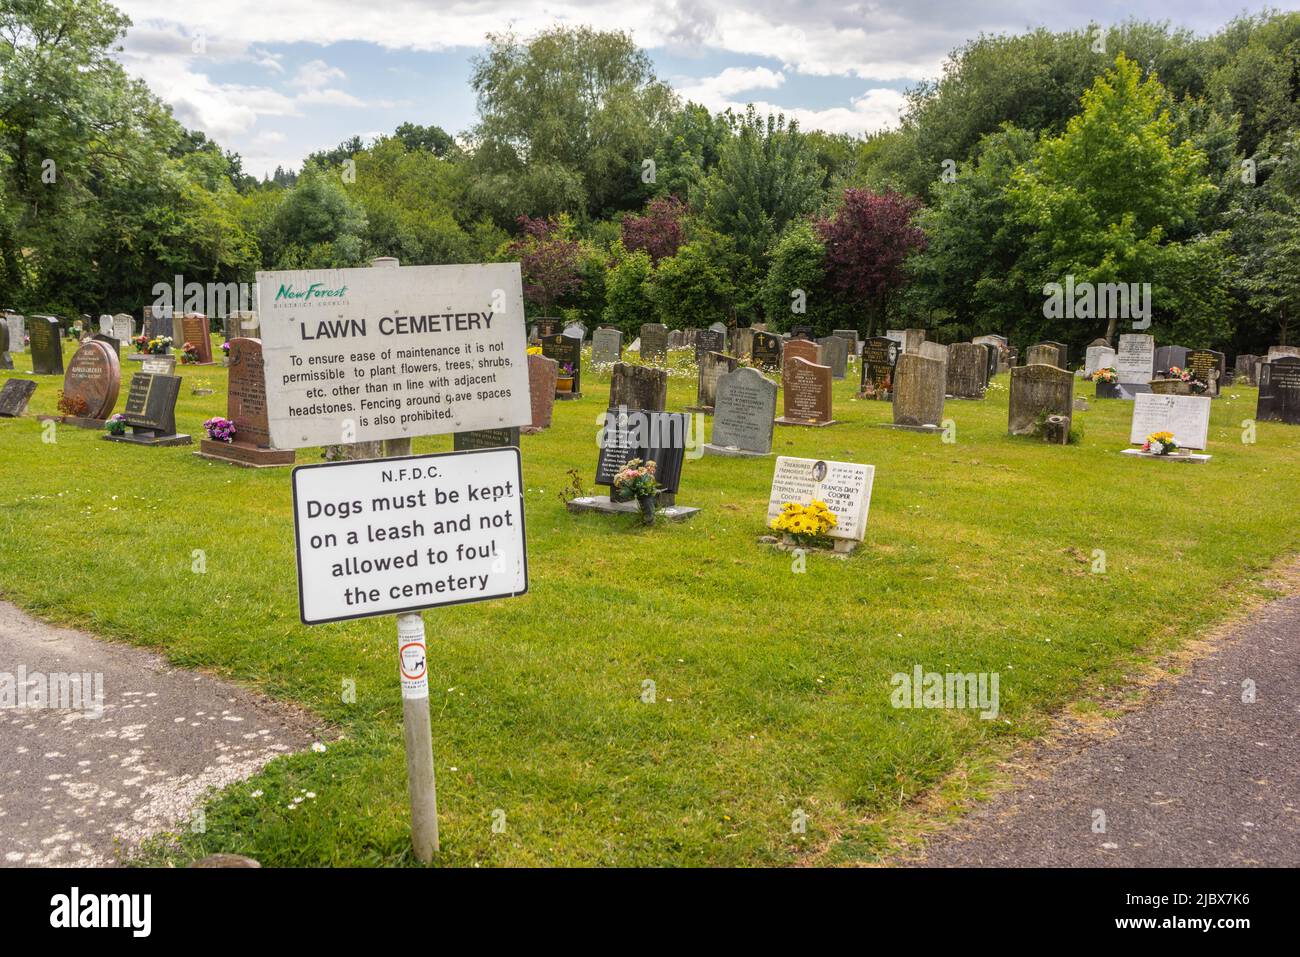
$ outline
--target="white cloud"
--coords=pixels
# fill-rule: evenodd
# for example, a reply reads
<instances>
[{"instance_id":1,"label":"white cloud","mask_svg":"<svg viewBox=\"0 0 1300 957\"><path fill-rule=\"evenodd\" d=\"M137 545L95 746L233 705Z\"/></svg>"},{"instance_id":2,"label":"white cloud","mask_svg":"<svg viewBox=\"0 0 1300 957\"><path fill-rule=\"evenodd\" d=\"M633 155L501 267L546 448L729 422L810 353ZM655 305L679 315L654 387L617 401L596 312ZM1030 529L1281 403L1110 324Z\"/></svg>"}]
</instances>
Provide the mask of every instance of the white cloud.
<instances>
[{"instance_id":1,"label":"white cloud","mask_svg":"<svg viewBox=\"0 0 1300 957\"><path fill-rule=\"evenodd\" d=\"M763 67L728 67L716 75L675 83L676 90L684 100L694 101L715 110L715 103L725 102L739 93L750 90L778 88L785 82L785 74Z\"/></svg>"},{"instance_id":2,"label":"white cloud","mask_svg":"<svg viewBox=\"0 0 1300 957\"><path fill-rule=\"evenodd\" d=\"M333 81L346 79L346 75L341 69L331 66L321 59L315 59L301 65L290 82L292 86L311 91L317 90L327 87Z\"/></svg>"}]
</instances>

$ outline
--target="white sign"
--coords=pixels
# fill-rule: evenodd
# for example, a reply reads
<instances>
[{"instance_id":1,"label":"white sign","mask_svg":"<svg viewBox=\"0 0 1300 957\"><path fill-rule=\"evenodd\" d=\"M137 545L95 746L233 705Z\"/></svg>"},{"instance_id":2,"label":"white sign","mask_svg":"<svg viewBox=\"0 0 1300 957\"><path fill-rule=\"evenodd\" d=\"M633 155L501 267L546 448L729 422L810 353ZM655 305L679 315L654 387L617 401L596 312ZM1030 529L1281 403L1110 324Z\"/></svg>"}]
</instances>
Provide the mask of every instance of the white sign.
<instances>
[{"instance_id":1,"label":"white sign","mask_svg":"<svg viewBox=\"0 0 1300 957\"><path fill-rule=\"evenodd\" d=\"M1130 435L1131 444L1142 445L1150 434L1160 431L1172 432L1178 447L1203 450L1207 447L1209 422L1212 400L1209 396L1188 396L1143 393L1136 395Z\"/></svg>"},{"instance_id":2,"label":"white sign","mask_svg":"<svg viewBox=\"0 0 1300 957\"><path fill-rule=\"evenodd\" d=\"M523 594L528 589L520 453L514 446L479 450L296 467L292 476L301 619L307 624L417 611L426 608Z\"/></svg>"},{"instance_id":3,"label":"white sign","mask_svg":"<svg viewBox=\"0 0 1300 957\"><path fill-rule=\"evenodd\" d=\"M786 502L795 502L805 506L815 499L824 502L837 519L837 524L827 533L830 537L862 541L864 537L874 476L874 466L840 462L779 456L776 461L767 518L769 524L778 516Z\"/></svg>"},{"instance_id":4,"label":"white sign","mask_svg":"<svg viewBox=\"0 0 1300 957\"><path fill-rule=\"evenodd\" d=\"M520 269L517 262L479 265L423 266L258 273L259 318L265 364L265 380L272 445L286 449L529 425L531 416Z\"/></svg>"},{"instance_id":5,"label":"white sign","mask_svg":"<svg viewBox=\"0 0 1300 957\"><path fill-rule=\"evenodd\" d=\"M1119 337L1119 342L1116 357L1116 369L1118 381L1122 383L1147 385L1154 374L1155 341L1153 336L1137 334L1124 334Z\"/></svg>"}]
</instances>

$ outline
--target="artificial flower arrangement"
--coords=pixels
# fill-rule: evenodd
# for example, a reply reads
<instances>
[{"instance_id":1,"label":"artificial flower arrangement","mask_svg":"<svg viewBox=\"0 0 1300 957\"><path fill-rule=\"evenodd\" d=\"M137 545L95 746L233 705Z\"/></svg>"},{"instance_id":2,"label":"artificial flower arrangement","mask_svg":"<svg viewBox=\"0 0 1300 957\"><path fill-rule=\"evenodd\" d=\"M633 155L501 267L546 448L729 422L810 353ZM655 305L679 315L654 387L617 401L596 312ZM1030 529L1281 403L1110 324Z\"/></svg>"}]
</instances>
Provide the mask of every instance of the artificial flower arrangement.
<instances>
[{"instance_id":1,"label":"artificial flower arrangement","mask_svg":"<svg viewBox=\"0 0 1300 957\"><path fill-rule=\"evenodd\" d=\"M612 486L612 497L619 501L628 501L634 498L639 502L644 524L653 524L655 515L656 495L661 489L655 478L656 463L652 460L645 462L635 458L628 461L614 478Z\"/></svg>"},{"instance_id":2,"label":"artificial flower arrangement","mask_svg":"<svg viewBox=\"0 0 1300 957\"><path fill-rule=\"evenodd\" d=\"M162 336L150 338L146 335L140 335L133 339L137 353L160 355L165 354L172 344L172 337Z\"/></svg>"},{"instance_id":3,"label":"artificial flower arrangement","mask_svg":"<svg viewBox=\"0 0 1300 957\"><path fill-rule=\"evenodd\" d=\"M1160 378L1171 379L1185 383L1189 385L1193 393L1202 393L1208 388L1207 384L1196 377L1192 371L1181 367L1173 366L1161 373Z\"/></svg>"},{"instance_id":4,"label":"artificial flower arrangement","mask_svg":"<svg viewBox=\"0 0 1300 957\"><path fill-rule=\"evenodd\" d=\"M105 422L105 429L109 435L120 436L125 434L127 426L126 417L120 413L116 413Z\"/></svg>"},{"instance_id":5,"label":"artificial flower arrangement","mask_svg":"<svg viewBox=\"0 0 1300 957\"><path fill-rule=\"evenodd\" d=\"M231 420L223 417L214 417L205 421L203 425L210 440L232 443L236 433L235 423Z\"/></svg>"},{"instance_id":6,"label":"artificial flower arrangement","mask_svg":"<svg viewBox=\"0 0 1300 957\"><path fill-rule=\"evenodd\" d=\"M1171 431L1158 431L1149 435L1142 447L1142 451L1155 455L1170 455L1178 452L1179 448Z\"/></svg>"},{"instance_id":7,"label":"artificial flower arrangement","mask_svg":"<svg viewBox=\"0 0 1300 957\"><path fill-rule=\"evenodd\" d=\"M149 336L143 334L135 336L131 340L137 353L148 353Z\"/></svg>"},{"instance_id":8,"label":"artificial flower arrangement","mask_svg":"<svg viewBox=\"0 0 1300 957\"><path fill-rule=\"evenodd\" d=\"M196 346L186 340L182 347L180 359L182 364L196 364L201 360Z\"/></svg>"},{"instance_id":9,"label":"artificial flower arrangement","mask_svg":"<svg viewBox=\"0 0 1300 957\"><path fill-rule=\"evenodd\" d=\"M230 352L230 344L229 340L222 343L221 348L224 356L228 357Z\"/></svg>"},{"instance_id":10,"label":"artificial flower arrangement","mask_svg":"<svg viewBox=\"0 0 1300 957\"><path fill-rule=\"evenodd\" d=\"M558 364L557 373L557 391L562 392L571 392L574 384L574 368L572 363L562 362Z\"/></svg>"},{"instance_id":11,"label":"artificial flower arrangement","mask_svg":"<svg viewBox=\"0 0 1300 957\"><path fill-rule=\"evenodd\" d=\"M781 512L770 524L771 529L788 536L800 545L826 545L830 529L836 526L838 520L823 501L812 500L808 505L792 502L783 503Z\"/></svg>"},{"instance_id":12,"label":"artificial flower arrangement","mask_svg":"<svg viewBox=\"0 0 1300 957\"><path fill-rule=\"evenodd\" d=\"M527 355L542 355L542 350L541 346L529 346L526 351Z\"/></svg>"},{"instance_id":13,"label":"artificial flower arrangement","mask_svg":"<svg viewBox=\"0 0 1300 957\"><path fill-rule=\"evenodd\" d=\"M1088 378L1090 381L1111 384L1118 382L1117 370L1112 367L1106 367L1095 370Z\"/></svg>"}]
</instances>

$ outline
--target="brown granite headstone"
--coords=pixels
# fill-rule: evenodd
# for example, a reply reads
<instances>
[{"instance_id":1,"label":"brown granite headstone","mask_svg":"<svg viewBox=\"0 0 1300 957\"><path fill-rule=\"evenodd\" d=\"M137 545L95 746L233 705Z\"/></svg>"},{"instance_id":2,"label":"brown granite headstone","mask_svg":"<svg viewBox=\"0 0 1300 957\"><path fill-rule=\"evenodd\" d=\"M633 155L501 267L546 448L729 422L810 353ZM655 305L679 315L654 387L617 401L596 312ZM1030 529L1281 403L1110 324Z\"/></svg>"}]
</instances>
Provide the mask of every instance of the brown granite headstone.
<instances>
[{"instance_id":1,"label":"brown granite headstone","mask_svg":"<svg viewBox=\"0 0 1300 957\"><path fill-rule=\"evenodd\" d=\"M69 403L80 406L79 410L68 414L92 420L106 420L113 412L120 390L120 367L116 349L102 341L90 339L83 342L69 361L64 377L63 396Z\"/></svg>"},{"instance_id":2,"label":"brown granite headstone","mask_svg":"<svg viewBox=\"0 0 1300 957\"><path fill-rule=\"evenodd\" d=\"M200 443L200 456L235 462L239 464L263 467L294 464L295 454L292 450L278 450L271 448L265 379L263 346L261 340L241 337L229 341L227 417L235 424L234 440L229 443L204 438Z\"/></svg>"},{"instance_id":3,"label":"brown granite headstone","mask_svg":"<svg viewBox=\"0 0 1300 957\"><path fill-rule=\"evenodd\" d=\"M783 416L776 420L779 425L826 425L832 423L832 371L829 366L819 365L796 356L786 362L783 378Z\"/></svg>"},{"instance_id":4,"label":"brown granite headstone","mask_svg":"<svg viewBox=\"0 0 1300 957\"><path fill-rule=\"evenodd\" d=\"M558 365L556 361L541 355L531 354L527 356L531 411L531 425L525 428L525 432L539 432L550 427L552 421Z\"/></svg>"},{"instance_id":5,"label":"brown granite headstone","mask_svg":"<svg viewBox=\"0 0 1300 957\"><path fill-rule=\"evenodd\" d=\"M786 367L796 358L801 359L813 364L818 364L819 349L816 343L806 339L790 339L785 342L782 348L782 375L786 374Z\"/></svg>"},{"instance_id":6,"label":"brown granite headstone","mask_svg":"<svg viewBox=\"0 0 1300 957\"><path fill-rule=\"evenodd\" d=\"M180 322L184 340L173 344L181 350L186 342L194 346L197 353L199 364L212 364L212 353L209 321L206 316L195 313L186 314Z\"/></svg>"},{"instance_id":7,"label":"brown granite headstone","mask_svg":"<svg viewBox=\"0 0 1300 957\"><path fill-rule=\"evenodd\" d=\"M666 405L668 378L667 370L619 362L614 365L611 377L609 404L610 409L626 408L647 411L665 411Z\"/></svg>"}]
</instances>

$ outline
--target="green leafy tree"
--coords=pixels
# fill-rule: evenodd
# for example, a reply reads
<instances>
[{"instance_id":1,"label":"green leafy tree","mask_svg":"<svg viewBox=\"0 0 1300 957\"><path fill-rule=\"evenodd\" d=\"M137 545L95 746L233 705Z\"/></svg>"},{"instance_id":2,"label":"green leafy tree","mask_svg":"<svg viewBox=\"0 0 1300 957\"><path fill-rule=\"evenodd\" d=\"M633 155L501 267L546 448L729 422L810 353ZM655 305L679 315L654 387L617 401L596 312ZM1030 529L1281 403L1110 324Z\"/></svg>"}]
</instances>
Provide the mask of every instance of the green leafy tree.
<instances>
[{"instance_id":1,"label":"green leafy tree","mask_svg":"<svg viewBox=\"0 0 1300 957\"><path fill-rule=\"evenodd\" d=\"M715 233L701 232L696 238L680 247L676 254L659 262L649 285L649 296L654 305L657 320L672 328L701 327L717 322L728 323L736 317L733 302L735 294L731 265L735 257L730 239Z\"/></svg>"},{"instance_id":2,"label":"green leafy tree","mask_svg":"<svg viewBox=\"0 0 1300 957\"><path fill-rule=\"evenodd\" d=\"M817 336L829 335L834 328L857 327L854 311L832 287L828 280L825 259L825 247L813 223L805 218L789 223L771 251L771 263L762 286L761 299L763 313L777 331L786 331L796 325L810 325Z\"/></svg>"},{"instance_id":3,"label":"green leafy tree","mask_svg":"<svg viewBox=\"0 0 1300 957\"><path fill-rule=\"evenodd\" d=\"M613 263L606 274L605 293L605 304L602 316L604 324L618 328L628 335L638 335L641 324L653 321L654 304L650 294L650 283L653 273L653 267L649 255L641 250L630 252L623 249L620 243L615 243Z\"/></svg>"}]
</instances>

